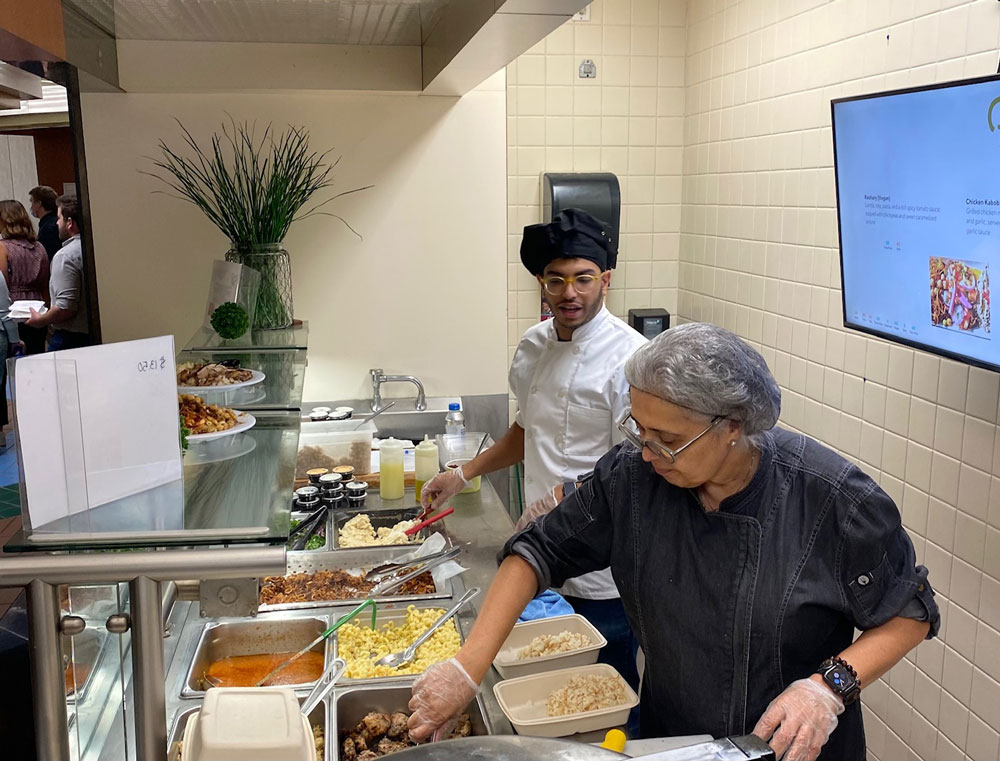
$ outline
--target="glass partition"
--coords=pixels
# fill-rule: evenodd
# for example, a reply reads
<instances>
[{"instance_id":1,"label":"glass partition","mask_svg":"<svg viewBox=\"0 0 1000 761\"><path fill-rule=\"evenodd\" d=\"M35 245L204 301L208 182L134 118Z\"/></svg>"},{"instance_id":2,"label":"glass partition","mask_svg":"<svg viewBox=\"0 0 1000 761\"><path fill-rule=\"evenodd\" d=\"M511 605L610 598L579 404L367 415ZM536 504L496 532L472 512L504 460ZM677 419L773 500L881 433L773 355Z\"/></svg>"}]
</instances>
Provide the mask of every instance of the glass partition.
<instances>
[{"instance_id":1,"label":"glass partition","mask_svg":"<svg viewBox=\"0 0 1000 761\"><path fill-rule=\"evenodd\" d=\"M283 543L287 537L299 431L298 410L268 411L257 411L253 428L242 433L191 445L184 457L183 482L172 482L47 524L45 532L26 530L18 533L5 545L5 552L129 549L233 543Z\"/></svg>"}]
</instances>

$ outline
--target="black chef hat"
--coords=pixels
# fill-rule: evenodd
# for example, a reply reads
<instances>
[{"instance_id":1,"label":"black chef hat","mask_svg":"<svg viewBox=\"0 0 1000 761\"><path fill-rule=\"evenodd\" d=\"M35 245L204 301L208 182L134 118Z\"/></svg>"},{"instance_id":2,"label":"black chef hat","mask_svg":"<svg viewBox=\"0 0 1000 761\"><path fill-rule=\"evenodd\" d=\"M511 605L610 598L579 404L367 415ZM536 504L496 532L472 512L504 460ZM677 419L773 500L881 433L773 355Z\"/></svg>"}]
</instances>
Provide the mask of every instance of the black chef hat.
<instances>
[{"instance_id":1,"label":"black chef hat","mask_svg":"<svg viewBox=\"0 0 1000 761\"><path fill-rule=\"evenodd\" d=\"M611 227L581 209L569 208L555 215L552 222L525 226L520 251L521 261L532 275L541 275L548 263L561 258L583 258L594 262L602 271L615 268L617 258L617 242L613 240Z\"/></svg>"}]
</instances>

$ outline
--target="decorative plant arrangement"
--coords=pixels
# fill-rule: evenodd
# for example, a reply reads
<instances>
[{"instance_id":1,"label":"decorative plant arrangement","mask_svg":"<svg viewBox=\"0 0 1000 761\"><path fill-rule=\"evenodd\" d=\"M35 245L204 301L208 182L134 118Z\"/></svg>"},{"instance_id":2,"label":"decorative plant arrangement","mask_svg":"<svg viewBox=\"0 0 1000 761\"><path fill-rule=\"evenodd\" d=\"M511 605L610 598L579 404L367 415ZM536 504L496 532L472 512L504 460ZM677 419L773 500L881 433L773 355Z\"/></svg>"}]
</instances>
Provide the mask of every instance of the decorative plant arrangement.
<instances>
[{"instance_id":1,"label":"decorative plant arrangement","mask_svg":"<svg viewBox=\"0 0 1000 761\"><path fill-rule=\"evenodd\" d=\"M210 320L212 327L222 339L237 339L244 335L249 328L249 319L245 309L241 306L233 302L226 302L217 307L212 314Z\"/></svg>"},{"instance_id":2,"label":"decorative plant arrangement","mask_svg":"<svg viewBox=\"0 0 1000 761\"><path fill-rule=\"evenodd\" d=\"M281 243L292 223L316 215L334 216L356 235L361 236L343 218L322 208L339 197L368 189L371 185L344 191L308 207L315 194L334 185L333 170L339 162L327 163L328 151L319 153L310 149L308 131L302 127L291 127L277 136L269 123L258 138L255 124L231 121L211 136L209 148L203 148L179 120L185 143L192 155L187 158L168 147L164 140L158 141L162 158L151 160L159 172L145 172L170 187L174 196L195 204L232 243L226 259L243 264L260 272L261 280L257 294L253 328L277 329L291 326L293 318L290 260Z\"/></svg>"}]
</instances>

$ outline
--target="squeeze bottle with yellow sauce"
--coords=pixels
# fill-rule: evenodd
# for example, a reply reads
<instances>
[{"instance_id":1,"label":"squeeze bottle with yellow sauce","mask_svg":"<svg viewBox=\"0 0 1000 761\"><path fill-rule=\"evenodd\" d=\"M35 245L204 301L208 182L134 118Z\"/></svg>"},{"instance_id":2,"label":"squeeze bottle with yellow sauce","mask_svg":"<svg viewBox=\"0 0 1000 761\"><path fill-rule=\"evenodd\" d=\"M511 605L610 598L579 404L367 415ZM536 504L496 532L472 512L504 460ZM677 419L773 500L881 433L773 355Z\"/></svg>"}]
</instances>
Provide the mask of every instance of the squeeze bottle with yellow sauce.
<instances>
[{"instance_id":1,"label":"squeeze bottle with yellow sauce","mask_svg":"<svg viewBox=\"0 0 1000 761\"><path fill-rule=\"evenodd\" d=\"M437 445L426 436L415 448L415 489L418 501L424 484L438 474L439 458L439 451Z\"/></svg>"},{"instance_id":2,"label":"squeeze bottle with yellow sauce","mask_svg":"<svg viewBox=\"0 0 1000 761\"><path fill-rule=\"evenodd\" d=\"M404 449L402 441L393 438L389 438L382 441L380 448L380 495L383 500L401 499L404 495Z\"/></svg>"}]
</instances>

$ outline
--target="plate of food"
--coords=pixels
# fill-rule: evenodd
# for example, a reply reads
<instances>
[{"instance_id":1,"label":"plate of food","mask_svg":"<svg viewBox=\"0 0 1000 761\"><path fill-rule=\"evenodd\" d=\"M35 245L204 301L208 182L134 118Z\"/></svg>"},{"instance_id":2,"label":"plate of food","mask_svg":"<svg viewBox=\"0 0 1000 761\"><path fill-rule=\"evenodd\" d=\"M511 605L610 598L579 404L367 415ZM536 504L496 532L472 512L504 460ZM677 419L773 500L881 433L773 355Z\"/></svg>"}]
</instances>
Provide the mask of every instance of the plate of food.
<instances>
[{"instance_id":1,"label":"plate of food","mask_svg":"<svg viewBox=\"0 0 1000 761\"><path fill-rule=\"evenodd\" d=\"M251 429L256 423L255 417L249 413L205 403L200 397L190 394L179 394L179 412L189 433L187 438L190 443L202 442L237 434Z\"/></svg>"},{"instance_id":2,"label":"plate of food","mask_svg":"<svg viewBox=\"0 0 1000 761\"><path fill-rule=\"evenodd\" d=\"M231 363L210 363L186 362L177 365L177 376L178 390L183 393L194 394L206 391L231 390L260 384L266 377L262 371L245 369Z\"/></svg>"}]
</instances>

